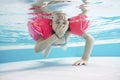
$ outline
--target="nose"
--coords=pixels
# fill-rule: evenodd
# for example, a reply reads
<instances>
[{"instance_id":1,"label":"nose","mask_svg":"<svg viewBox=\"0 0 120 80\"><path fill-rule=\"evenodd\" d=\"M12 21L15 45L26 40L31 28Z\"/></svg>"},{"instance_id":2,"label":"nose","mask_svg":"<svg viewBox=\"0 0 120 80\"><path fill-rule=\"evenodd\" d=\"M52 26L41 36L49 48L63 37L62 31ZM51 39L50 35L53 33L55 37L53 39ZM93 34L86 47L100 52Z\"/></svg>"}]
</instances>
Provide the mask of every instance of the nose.
<instances>
[{"instance_id":1,"label":"nose","mask_svg":"<svg viewBox=\"0 0 120 80\"><path fill-rule=\"evenodd\" d=\"M65 21L61 20L60 19L59 24L63 24L64 22Z\"/></svg>"}]
</instances>

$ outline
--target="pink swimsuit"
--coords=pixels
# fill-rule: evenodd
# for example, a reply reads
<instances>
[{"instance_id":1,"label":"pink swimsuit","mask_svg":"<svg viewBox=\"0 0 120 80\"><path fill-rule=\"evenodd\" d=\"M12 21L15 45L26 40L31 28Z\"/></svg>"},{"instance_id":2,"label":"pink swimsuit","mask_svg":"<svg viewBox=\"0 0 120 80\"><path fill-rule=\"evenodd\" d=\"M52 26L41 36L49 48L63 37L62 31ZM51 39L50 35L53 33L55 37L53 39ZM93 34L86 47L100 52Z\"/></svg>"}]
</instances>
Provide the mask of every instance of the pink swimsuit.
<instances>
[{"instance_id":1,"label":"pink swimsuit","mask_svg":"<svg viewBox=\"0 0 120 80\"><path fill-rule=\"evenodd\" d=\"M46 39L52 35L52 25L51 24L52 20L48 18L45 18L45 17L50 16L52 15L50 14L44 13L46 14L40 14L33 18L32 19L32 20L28 22L28 29L32 38L36 41L41 37L44 37L42 38ZM71 33L79 36L82 36L83 32L88 29L90 21L85 19L87 18L87 16L79 14L78 15L71 18L69 18L69 28ZM45 16L43 17L41 16Z\"/></svg>"}]
</instances>

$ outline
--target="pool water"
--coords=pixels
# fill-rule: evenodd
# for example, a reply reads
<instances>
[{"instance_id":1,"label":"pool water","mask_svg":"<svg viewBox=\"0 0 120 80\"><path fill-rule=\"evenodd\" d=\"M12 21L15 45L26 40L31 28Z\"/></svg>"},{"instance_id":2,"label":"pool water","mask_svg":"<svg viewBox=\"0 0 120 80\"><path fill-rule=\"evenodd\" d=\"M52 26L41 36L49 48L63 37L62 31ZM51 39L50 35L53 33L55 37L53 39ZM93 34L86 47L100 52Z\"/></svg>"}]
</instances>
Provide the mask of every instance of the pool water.
<instances>
[{"instance_id":1,"label":"pool water","mask_svg":"<svg viewBox=\"0 0 120 80\"><path fill-rule=\"evenodd\" d=\"M42 55L38 53L38 54L35 53L33 48L34 48L35 41L33 41L28 32L27 23L27 22L29 18L29 14L28 16L29 11L28 9L32 6L30 5L36 2L36 0L7 0L5 1L1 1L0 6L1 4L0 11L0 63L14 61L28 60L39 59L43 59ZM88 0L88 2L90 2L87 8L89 9L89 13L88 14L89 18L91 21L91 26L89 30L88 31L95 39L95 45L93 50L91 56L108 56L120 57L120 10L119 12L120 9L119 4L120 6L120 1L118 0L110 1L112 0ZM67 50L62 50L62 49L58 47L53 49L48 57L49 58L54 58L73 57L79 57L82 55L84 47L84 40L78 37L79 36L72 35L67 45L66 44Z\"/></svg>"}]
</instances>

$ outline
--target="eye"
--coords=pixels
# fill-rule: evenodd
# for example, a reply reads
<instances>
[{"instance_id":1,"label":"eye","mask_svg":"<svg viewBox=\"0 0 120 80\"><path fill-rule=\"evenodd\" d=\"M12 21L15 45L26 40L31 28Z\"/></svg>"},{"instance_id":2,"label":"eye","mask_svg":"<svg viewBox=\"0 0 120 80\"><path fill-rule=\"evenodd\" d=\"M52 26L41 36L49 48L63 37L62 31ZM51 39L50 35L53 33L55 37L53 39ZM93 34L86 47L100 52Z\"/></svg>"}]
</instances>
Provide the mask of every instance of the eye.
<instances>
[{"instance_id":1,"label":"eye","mask_svg":"<svg viewBox=\"0 0 120 80\"><path fill-rule=\"evenodd\" d=\"M63 24L66 24L66 21L64 19Z\"/></svg>"},{"instance_id":2,"label":"eye","mask_svg":"<svg viewBox=\"0 0 120 80\"><path fill-rule=\"evenodd\" d=\"M63 22L63 24L66 24L66 22Z\"/></svg>"},{"instance_id":3,"label":"eye","mask_svg":"<svg viewBox=\"0 0 120 80\"><path fill-rule=\"evenodd\" d=\"M55 22L58 24L60 24L60 22L58 21Z\"/></svg>"}]
</instances>

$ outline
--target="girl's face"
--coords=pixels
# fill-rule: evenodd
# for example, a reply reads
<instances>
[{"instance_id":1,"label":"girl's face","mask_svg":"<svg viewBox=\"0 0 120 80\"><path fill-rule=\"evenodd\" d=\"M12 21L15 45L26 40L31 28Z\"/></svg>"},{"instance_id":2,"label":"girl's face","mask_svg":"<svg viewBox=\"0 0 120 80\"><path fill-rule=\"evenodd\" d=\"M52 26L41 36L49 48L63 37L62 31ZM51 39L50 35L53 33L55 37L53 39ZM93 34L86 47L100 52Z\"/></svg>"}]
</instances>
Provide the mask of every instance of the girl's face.
<instances>
[{"instance_id":1,"label":"girl's face","mask_svg":"<svg viewBox=\"0 0 120 80\"><path fill-rule=\"evenodd\" d=\"M68 25L69 23L65 15L66 14L60 13L53 13L52 26L53 30L56 31L56 28L61 27L66 27L66 31L67 31L69 26Z\"/></svg>"}]
</instances>

